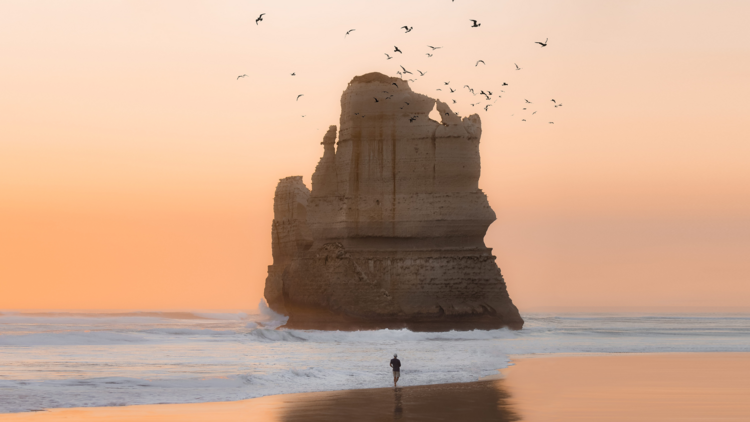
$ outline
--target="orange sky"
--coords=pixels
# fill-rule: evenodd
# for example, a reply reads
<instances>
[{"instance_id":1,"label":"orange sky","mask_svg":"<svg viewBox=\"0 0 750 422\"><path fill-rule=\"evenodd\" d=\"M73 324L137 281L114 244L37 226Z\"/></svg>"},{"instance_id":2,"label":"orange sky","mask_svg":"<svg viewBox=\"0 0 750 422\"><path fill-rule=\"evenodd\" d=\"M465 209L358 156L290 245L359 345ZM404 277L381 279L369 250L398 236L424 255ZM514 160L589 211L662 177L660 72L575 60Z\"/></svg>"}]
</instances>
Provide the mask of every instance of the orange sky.
<instances>
[{"instance_id":1,"label":"orange sky","mask_svg":"<svg viewBox=\"0 0 750 422\"><path fill-rule=\"evenodd\" d=\"M306 184L323 150L319 143L329 124L338 124L340 94L354 75L377 71L395 76L398 65L429 72L411 85L415 91L458 103L454 109L463 115L479 111L465 89L452 95L437 90L444 82L498 91L508 81L503 98L481 115L483 121L481 186L498 216L485 239L498 257L512 296L522 311L547 307L750 307L750 133L746 121L750 111L749 3L742 1L447 1L316 2L198 1L8 1L0 3L0 309L248 309L257 306L269 263L273 192L279 178L302 174ZM395 44L405 53L392 61L385 58ZM444 47L428 59L427 44ZM471 29L469 19L478 19L483 26ZM398 28L407 24L415 29L408 35ZM264 21L256 26L253 19L265 11ZM550 38L546 49L533 43ZM564 105L552 108L551 97Z\"/></svg>"}]
</instances>

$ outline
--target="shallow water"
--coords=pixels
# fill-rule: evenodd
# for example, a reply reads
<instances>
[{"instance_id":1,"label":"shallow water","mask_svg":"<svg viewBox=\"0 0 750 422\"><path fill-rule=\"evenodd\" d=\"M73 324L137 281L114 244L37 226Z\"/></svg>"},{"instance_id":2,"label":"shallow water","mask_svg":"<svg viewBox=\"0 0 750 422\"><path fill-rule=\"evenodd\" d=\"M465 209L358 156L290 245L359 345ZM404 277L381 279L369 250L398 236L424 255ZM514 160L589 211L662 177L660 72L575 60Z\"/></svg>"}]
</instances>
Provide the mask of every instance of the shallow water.
<instances>
[{"instance_id":1,"label":"shallow water","mask_svg":"<svg viewBox=\"0 0 750 422\"><path fill-rule=\"evenodd\" d=\"M185 313L0 313L0 413L35 410L46 408L237 400L273 394L388 386L392 382L388 361L396 351L403 363L401 385L414 385L474 381L509 365L510 354L550 353L707 352L750 352L750 315L744 314L525 314L526 325L522 331L501 330L430 333L393 330L338 332L273 329L285 321L266 309L257 313L229 313L225 314Z\"/></svg>"}]
</instances>

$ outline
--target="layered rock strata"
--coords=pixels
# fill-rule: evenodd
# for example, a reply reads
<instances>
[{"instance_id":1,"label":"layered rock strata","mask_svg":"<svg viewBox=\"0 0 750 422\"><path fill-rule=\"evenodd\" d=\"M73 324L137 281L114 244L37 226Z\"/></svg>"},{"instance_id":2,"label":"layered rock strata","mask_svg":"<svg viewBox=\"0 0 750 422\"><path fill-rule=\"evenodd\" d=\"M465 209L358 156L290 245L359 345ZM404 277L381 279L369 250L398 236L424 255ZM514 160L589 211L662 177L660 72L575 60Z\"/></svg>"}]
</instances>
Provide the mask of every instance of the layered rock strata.
<instances>
[{"instance_id":1,"label":"layered rock strata","mask_svg":"<svg viewBox=\"0 0 750 422\"><path fill-rule=\"evenodd\" d=\"M376 73L355 77L342 95L339 140L336 144L336 126L330 127L322 143L325 151L312 177L312 191L308 193L299 177L282 179L277 188L274 207L273 240L274 263L269 269L265 295L270 308L289 315L288 327L324 329L393 328L405 327L418 330L434 330L508 327L521 328L523 321L508 295L504 281L491 250L484 245L484 233L496 217L478 183L480 172L479 142L482 122L477 114L461 119L448 105L412 91L406 81ZM440 113L441 123L427 117L434 108Z\"/></svg>"}]
</instances>

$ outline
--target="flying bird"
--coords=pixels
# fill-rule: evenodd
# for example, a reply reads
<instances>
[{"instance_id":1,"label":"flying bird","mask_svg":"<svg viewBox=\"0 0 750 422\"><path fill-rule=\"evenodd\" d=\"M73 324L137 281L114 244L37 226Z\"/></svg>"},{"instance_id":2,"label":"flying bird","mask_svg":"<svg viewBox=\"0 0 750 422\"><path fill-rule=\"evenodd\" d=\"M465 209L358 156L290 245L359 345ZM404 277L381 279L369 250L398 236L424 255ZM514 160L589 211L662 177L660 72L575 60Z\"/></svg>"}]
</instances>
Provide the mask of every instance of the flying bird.
<instances>
[{"instance_id":1,"label":"flying bird","mask_svg":"<svg viewBox=\"0 0 750 422\"><path fill-rule=\"evenodd\" d=\"M405 26L401 27L401 28L405 29L405 33L409 33L413 28L413 25L412 27Z\"/></svg>"},{"instance_id":2,"label":"flying bird","mask_svg":"<svg viewBox=\"0 0 750 422\"><path fill-rule=\"evenodd\" d=\"M375 96L374 98L376 103L379 102L379 101Z\"/></svg>"},{"instance_id":3,"label":"flying bird","mask_svg":"<svg viewBox=\"0 0 750 422\"><path fill-rule=\"evenodd\" d=\"M443 47L436 47L428 45L428 47L432 49L434 52L434 50L442 48Z\"/></svg>"},{"instance_id":4,"label":"flying bird","mask_svg":"<svg viewBox=\"0 0 750 422\"><path fill-rule=\"evenodd\" d=\"M523 122L527 121L525 120L527 119L522 119Z\"/></svg>"},{"instance_id":5,"label":"flying bird","mask_svg":"<svg viewBox=\"0 0 750 422\"><path fill-rule=\"evenodd\" d=\"M297 102L299 98L305 94L299 94L296 99Z\"/></svg>"},{"instance_id":6,"label":"flying bird","mask_svg":"<svg viewBox=\"0 0 750 422\"><path fill-rule=\"evenodd\" d=\"M292 75L290 76L294 76L297 74L294 72L290 74Z\"/></svg>"},{"instance_id":7,"label":"flying bird","mask_svg":"<svg viewBox=\"0 0 750 422\"><path fill-rule=\"evenodd\" d=\"M477 20L470 19L473 23L472 27L479 27L481 24L482 23L478 23Z\"/></svg>"},{"instance_id":8,"label":"flying bird","mask_svg":"<svg viewBox=\"0 0 750 422\"><path fill-rule=\"evenodd\" d=\"M242 74L244 75L240 75L237 77L237 81L240 77L241 78L249 76L246 74Z\"/></svg>"},{"instance_id":9,"label":"flying bird","mask_svg":"<svg viewBox=\"0 0 750 422\"><path fill-rule=\"evenodd\" d=\"M488 90L487 92L489 96L493 95L493 93L492 92Z\"/></svg>"},{"instance_id":10,"label":"flying bird","mask_svg":"<svg viewBox=\"0 0 750 422\"><path fill-rule=\"evenodd\" d=\"M438 91L442 91L442 89L435 89Z\"/></svg>"},{"instance_id":11,"label":"flying bird","mask_svg":"<svg viewBox=\"0 0 750 422\"><path fill-rule=\"evenodd\" d=\"M549 124L554 124L554 122L549 122Z\"/></svg>"},{"instance_id":12,"label":"flying bird","mask_svg":"<svg viewBox=\"0 0 750 422\"><path fill-rule=\"evenodd\" d=\"M452 100L455 105L456 102L455 98L454 100Z\"/></svg>"},{"instance_id":13,"label":"flying bird","mask_svg":"<svg viewBox=\"0 0 750 422\"><path fill-rule=\"evenodd\" d=\"M408 71L402 66L400 66L402 69L405 75L406 74L412 74L412 72Z\"/></svg>"},{"instance_id":14,"label":"flying bird","mask_svg":"<svg viewBox=\"0 0 750 422\"><path fill-rule=\"evenodd\" d=\"M396 83L392 83L392 85L396 86L398 89L398 85Z\"/></svg>"},{"instance_id":15,"label":"flying bird","mask_svg":"<svg viewBox=\"0 0 750 422\"><path fill-rule=\"evenodd\" d=\"M557 102L553 99L550 100L554 103L555 103Z\"/></svg>"},{"instance_id":16,"label":"flying bird","mask_svg":"<svg viewBox=\"0 0 750 422\"><path fill-rule=\"evenodd\" d=\"M414 116L408 119L410 120L408 121L412 122L417 119L418 116Z\"/></svg>"},{"instance_id":17,"label":"flying bird","mask_svg":"<svg viewBox=\"0 0 750 422\"><path fill-rule=\"evenodd\" d=\"M424 76L426 73L427 72L423 72L419 70L418 71L420 74L420 76Z\"/></svg>"},{"instance_id":18,"label":"flying bird","mask_svg":"<svg viewBox=\"0 0 750 422\"><path fill-rule=\"evenodd\" d=\"M546 42L534 42L541 45L541 47L545 47L547 46L548 38L544 41Z\"/></svg>"},{"instance_id":19,"label":"flying bird","mask_svg":"<svg viewBox=\"0 0 750 422\"><path fill-rule=\"evenodd\" d=\"M450 81L446 82L444 82L445 85L449 85Z\"/></svg>"},{"instance_id":20,"label":"flying bird","mask_svg":"<svg viewBox=\"0 0 750 422\"><path fill-rule=\"evenodd\" d=\"M502 85L503 86L508 86L508 84L504 82Z\"/></svg>"},{"instance_id":21,"label":"flying bird","mask_svg":"<svg viewBox=\"0 0 750 422\"><path fill-rule=\"evenodd\" d=\"M538 112L536 111L531 114L533 115L537 113Z\"/></svg>"},{"instance_id":22,"label":"flying bird","mask_svg":"<svg viewBox=\"0 0 750 422\"><path fill-rule=\"evenodd\" d=\"M401 50L396 46L394 46L394 52L397 52L403 54Z\"/></svg>"},{"instance_id":23,"label":"flying bird","mask_svg":"<svg viewBox=\"0 0 750 422\"><path fill-rule=\"evenodd\" d=\"M521 70L521 68L515 63L513 64L516 66L516 70Z\"/></svg>"},{"instance_id":24,"label":"flying bird","mask_svg":"<svg viewBox=\"0 0 750 422\"><path fill-rule=\"evenodd\" d=\"M486 63L482 60L478 60L475 65L476 68L480 62L481 62L481 63L486 65Z\"/></svg>"},{"instance_id":25,"label":"flying bird","mask_svg":"<svg viewBox=\"0 0 750 422\"><path fill-rule=\"evenodd\" d=\"M385 53L383 53L387 56L387 60L393 59L392 58L389 54Z\"/></svg>"},{"instance_id":26,"label":"flying bird","mask_svg":"<svg viewBox=\"0 0 750 422\"><path fill-rule=\"evenodd\" d=\"M260 14L258 18L255 21L255 22L257 26L260 21L263 21L263 15L267 14L265 13L261 13L263 14Z\"/></svg>"},{"instance_id":27,"label":"flying bird","mask_svg":"<svg viewBox=\"0 0 750 422\"><path fill-rule=\"evenodd\" d=\"M488 111L488 107L492 105L493 104L488 104L484 107L485 111Z\"/></svg>"},{"instance_id":28,"label":"flying bird","mask_svg":"<svg viewBox=\"0 0 750 422\"><path fill-rule=\"evenodd\" d=\"M433 55L434 54L427 53L425 54L429 57L432 57Z\"/></svg>"},{"instance_id":29,"label":"flying bird","mask_svg":"<svg viewBox=\"0 0 750 422\"><path fill-rule=\"evenodd\" d=\"M347 31L345 35L345 37L349 35L352 32L356 30L357 29L351 29Z\"/></svg>"},{"instance_id":30,"label":"flying bird","mask_svg":"<svg viewBox=\"0 0 750 422\"><path fill-rule=\"evenodd\" d=\"M531 104L531 102L526 99L525 98L525 102L529 104Z\"/></svg>"},{"instance_id":31,"label":"flying bird","mask_svg":"<svg viewBox=\"0 0 750 422\"><path fill-rule=\"evenodd\" d=\"M455 90L451 88L449 88L451 93L455 92Z\"/></svg>"}]
</instances>

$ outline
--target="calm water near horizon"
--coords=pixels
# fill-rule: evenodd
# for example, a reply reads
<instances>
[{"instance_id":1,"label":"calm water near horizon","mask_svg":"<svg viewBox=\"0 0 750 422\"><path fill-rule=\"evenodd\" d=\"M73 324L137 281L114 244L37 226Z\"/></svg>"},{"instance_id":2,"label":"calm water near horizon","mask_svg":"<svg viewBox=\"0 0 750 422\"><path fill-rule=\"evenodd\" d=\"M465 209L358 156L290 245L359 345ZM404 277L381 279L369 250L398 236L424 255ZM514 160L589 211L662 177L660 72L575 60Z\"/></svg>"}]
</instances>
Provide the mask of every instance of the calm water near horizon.
<instances>
[{"instance_id":1,"label":"calm water near horizon","mask_svg":"<svg viewBox=\"0 0 750 422\"><path fill-rule=\"evenodd\" d=\"M272 394L381 387L391 384L389 360L397 352L404 365L400 385L412 385L475 381L510 365L509 354L727 352L750 352L750 314L564 313L524 313L526 324L522 331L499 330L429 333L394 330L344 332L274 329L284 323L284 319L264 309L256 313L152 312L105 313L39 312L0 312L0 413L28 411L46 408L240 400Z\"/></svg>"}]
</instances>

